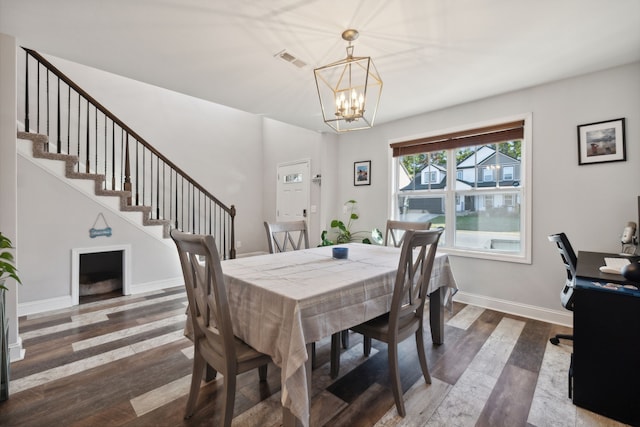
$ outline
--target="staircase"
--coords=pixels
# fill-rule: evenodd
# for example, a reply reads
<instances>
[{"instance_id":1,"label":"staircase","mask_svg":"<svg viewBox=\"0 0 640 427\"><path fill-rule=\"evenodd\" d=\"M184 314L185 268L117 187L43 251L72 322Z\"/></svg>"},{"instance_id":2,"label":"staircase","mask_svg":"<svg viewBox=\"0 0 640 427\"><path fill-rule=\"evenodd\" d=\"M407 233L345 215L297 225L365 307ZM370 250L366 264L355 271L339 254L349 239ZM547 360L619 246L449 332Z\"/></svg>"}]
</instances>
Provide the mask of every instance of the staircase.
<instances>
[{"instance_id":1,"label":"staircase","mask_svg":"<svg viewBox=\"0 0 640 427\"><path fill-rule=\"evenodd\" d=\"M123 190L107 190L105 184L105 175L93 173L85 173L75 172L78 161L78 157L74 155L70 155L62 153L50 153L45 149L49 143L47 135L24 132L19 131L17 135L18 139L29 140L33 143L32 156L35 158L61 161L65 163L64 172L65 177L71 179L91 180L94 181L93 192L96 196L102 196L115 197L119 198L119 202L118 209L123 212L138 212L142 213L142 224L145 226L162 226L162 237L166 239L170 238L171 221L166 219L154 219L150 218L152 207L148 206L137 206L128 204L131 197L131 192Z\"/></svg>"},{"instance_id":2,"label":"staircase","mask_svg":"<svg viewBox=\"0 0 640 427\"><path fill-rule=\"evenodd\" d=\"M24 130L17 133L17 138L33 141L33 158L64 162L64 176L68 179L93 180L94 195L118 198L117 208L126 216L128 212L141 212L143 226L161 226L163 239L169 238L171 228L198 234L210 234L214 236L221 259L235 258L234 218L236 213L233 205L227 207L88 94L41 55L25 48L25 88L22 103L24 110Z\"/></svg>"}]
</instances>

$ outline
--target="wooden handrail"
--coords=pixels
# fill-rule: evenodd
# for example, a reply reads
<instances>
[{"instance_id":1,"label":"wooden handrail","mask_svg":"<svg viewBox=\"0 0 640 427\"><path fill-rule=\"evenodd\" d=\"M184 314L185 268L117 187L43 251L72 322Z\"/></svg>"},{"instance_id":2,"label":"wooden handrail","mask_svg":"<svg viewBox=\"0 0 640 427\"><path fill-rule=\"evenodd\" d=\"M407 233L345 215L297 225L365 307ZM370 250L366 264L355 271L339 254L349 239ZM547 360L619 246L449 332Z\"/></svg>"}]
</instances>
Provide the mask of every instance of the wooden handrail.
<instances>
[{"instance_id":1,"label":"wooden handrail","mask_svg":"<svg viewBox=\"0 0 640 427\"><path fill-rule=\"evenodd\" d=\"M230 215L232 214L232 208L227 206L219 200L181 169L158 151L143 138L139 135L101 104L69 78L65 74L52 64L39 53L28 48L22 47L27 53L43 64L54 74L82 96L86 99L106 116L128 133L155 155L186 179L195 187L205 195L211 199Z\"/></svg>"}]
</instances>

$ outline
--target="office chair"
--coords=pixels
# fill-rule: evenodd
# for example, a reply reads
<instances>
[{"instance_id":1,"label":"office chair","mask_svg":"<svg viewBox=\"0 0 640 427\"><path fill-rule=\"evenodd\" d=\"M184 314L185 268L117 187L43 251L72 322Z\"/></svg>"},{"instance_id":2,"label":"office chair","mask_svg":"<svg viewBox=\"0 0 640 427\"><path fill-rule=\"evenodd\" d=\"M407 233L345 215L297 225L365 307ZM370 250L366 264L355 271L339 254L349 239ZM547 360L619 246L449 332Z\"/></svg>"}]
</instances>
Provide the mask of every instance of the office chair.
<instances>
[{"instance_id":1,"label":"office chair","mask_svg":"<svg viewBox=\"0 0 640 427\"><path fill-rule=\"evenodd\" d=\"M548 236L549 241L554 242L557 246L558 251L561 257L567 273L567 278L563 289L560 295L562 306L568 310L573 311L573 299L574 281L576 272L577 258L575 253L565 233L559 233ZM567 334L558 334L554 337L550 338L550 342L555 345L558 345L560 339L573 340L573 335Z\"/></svg>"}]
</instances>

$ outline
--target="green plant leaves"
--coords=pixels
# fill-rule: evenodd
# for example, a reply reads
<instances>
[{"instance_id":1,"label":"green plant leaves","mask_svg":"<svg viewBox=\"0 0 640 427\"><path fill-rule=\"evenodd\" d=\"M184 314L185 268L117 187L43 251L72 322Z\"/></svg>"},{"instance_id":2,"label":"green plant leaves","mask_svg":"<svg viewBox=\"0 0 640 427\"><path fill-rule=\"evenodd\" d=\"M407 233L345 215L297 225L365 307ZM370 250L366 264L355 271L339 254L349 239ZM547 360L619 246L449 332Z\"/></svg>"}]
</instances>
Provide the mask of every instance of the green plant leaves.
<instances>
[{"instance_id":1,"label":"green plant leaves","mask_svg":"<svg viewBox=\"0 0 640 427\"><path fill-rule=\"evenodd\" d=\"M0 289L7 289L4 285L4 280L8 278L13 278L16 282L21 283L20 279L17 275L17 270L14 265L14 258L12 254L8 251L0 252ZM11 240L5 236L0 233L0 249L11 249L13 248Z\"/></svg>"},{"instance_id":2,"label":"green plant leaves","mask_svg":"<svg viewBox=\"0 0 640 427\"><path fill-rule=\"evenodd\" d=\"M365 231L358 231L352 232L351 229L352 222L359 219L359 215L353 211L356 203L358 203L354 200L348 200L344 205L350 209L349 216L349 220L347 224L342 221L337 219L333 219L330 224L331 228L336 234L335 242L327 238L327 230L323 230L321 234L321 241L320 246L327 246L337 244L342 244L357 241ZM383 240L381 231L375 228L371 232L371 238L367 237L362 238L362 243L369 244L375 243L378 244L382 244Z\"/></svg>"}]
</instances>

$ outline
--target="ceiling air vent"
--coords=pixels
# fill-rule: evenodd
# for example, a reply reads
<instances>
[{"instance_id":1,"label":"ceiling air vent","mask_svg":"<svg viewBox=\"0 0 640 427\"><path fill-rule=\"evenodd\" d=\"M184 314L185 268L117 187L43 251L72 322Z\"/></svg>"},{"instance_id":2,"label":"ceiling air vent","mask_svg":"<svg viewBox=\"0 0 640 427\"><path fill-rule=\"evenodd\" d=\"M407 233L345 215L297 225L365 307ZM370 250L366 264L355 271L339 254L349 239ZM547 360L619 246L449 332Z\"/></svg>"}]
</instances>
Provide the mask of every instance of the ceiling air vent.
<instances>
[{"instance_id":1,"label":"ceiling air vent","mask_svg":"<svg viewBox=\"0 0 640 427\"><path fill-rule=\"evenodd\" d=\"M274 57L278 57L283 60L292 64L299 68L304 68L307 64L303 61L297 58L296 57L285 50L283 50L274 55Z\"/></svg>"}]
</instances>

